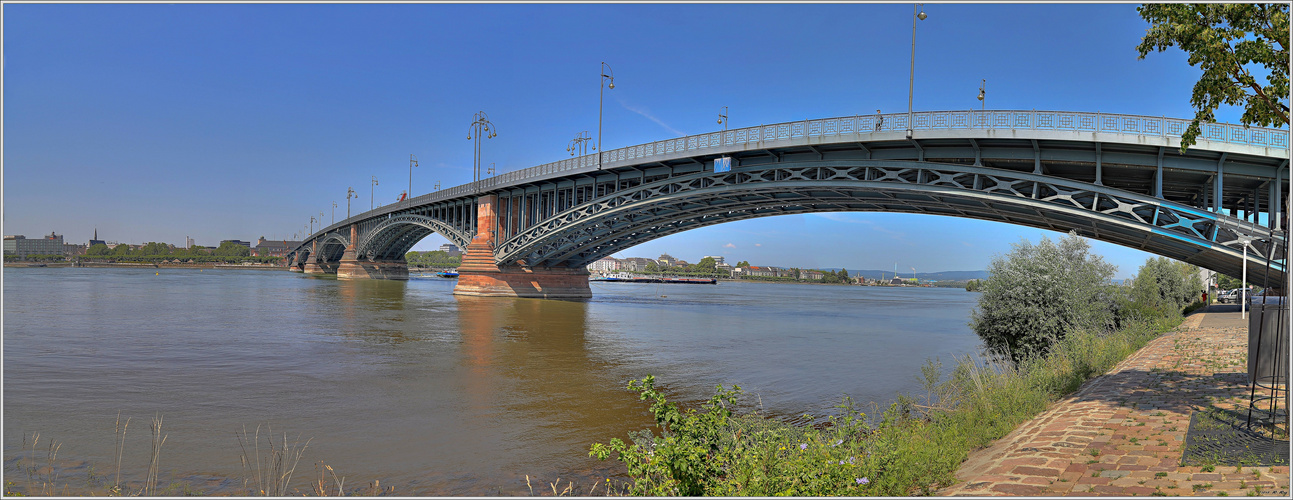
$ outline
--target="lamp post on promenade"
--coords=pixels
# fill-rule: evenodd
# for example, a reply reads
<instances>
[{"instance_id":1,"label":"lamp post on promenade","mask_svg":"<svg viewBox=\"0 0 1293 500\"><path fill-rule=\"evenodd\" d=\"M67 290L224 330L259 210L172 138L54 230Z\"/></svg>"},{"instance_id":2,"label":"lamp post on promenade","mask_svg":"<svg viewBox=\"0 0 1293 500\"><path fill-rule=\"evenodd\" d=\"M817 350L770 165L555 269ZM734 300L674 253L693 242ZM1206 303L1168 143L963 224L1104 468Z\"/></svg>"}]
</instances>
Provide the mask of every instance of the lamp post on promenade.
<instances>
[{"instance_id":1,"label":"lamp post on promenade","mask_svg":"<svg viewBox=\"0 0 1293 500\"><path fill-rule=\"evenodd\" d=\"M598 155L598 170L602 169L602 158L604 150L602 147L602 122L604 95L604 90L608 87L607 82L609 78L609 88L614 90L614 80L613 69L606 62L601 62L601 69L600 73L601 77L599 89L599 107L598 136L596 148Z\"/></svg>"},{"instance_id":2,"label":"lamp post on promenade","mask_svg":"<svg viewBox=\"0 0 1293 500\"><path fill-rule=\"evenodd\" d=\"M907 124L907 132L906 137L910 140L913 136L914 125L912 122L913 116L912 107L914 92L914 46L917 20L924 20L928 16L921 10L922 4L914 4L913 9L913 23L911 53L911 66L909 84L909 110Z\"/></svg>"}]
</instances>

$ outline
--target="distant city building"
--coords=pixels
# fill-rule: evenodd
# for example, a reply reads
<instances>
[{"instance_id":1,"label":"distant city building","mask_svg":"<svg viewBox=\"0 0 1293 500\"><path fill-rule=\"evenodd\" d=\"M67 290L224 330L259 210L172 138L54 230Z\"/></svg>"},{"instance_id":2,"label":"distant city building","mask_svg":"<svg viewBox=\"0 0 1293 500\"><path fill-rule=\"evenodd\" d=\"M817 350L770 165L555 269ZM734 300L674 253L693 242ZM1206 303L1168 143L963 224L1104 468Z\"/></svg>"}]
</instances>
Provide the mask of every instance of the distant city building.
<instances>
[{"instance_id":1,"label":"distant city building","mask_svg":"<svg viewBox=\"0 0 1293 500\"><path fill-rule=\"evenodd\" d=\"M39 239L34 238L29 239L22 235L4 235L4 255L14 255L20 258L24 258L29 255L65 255L63 236L51 232L51 234Z\"/></svg>"},{"instance_id":2,"label":"distant city building","mask_svg":"<svg viewBox=\"0 0 1293 500\"><path fill-rule=\"evenodd\" d=\"M662 267L668 267L677 265L677 259L676 259L668 254L663 254L655 261Z\"/></svg>"},{"instance_id":3,"label":"distant city building","mask_svg":"<svg viewBox=\"0 0 1293 500\"><path fill-rule=\"evenodd\" d=\"M799 279L810 280L820 280L824 277L824 273L819 271L813 270L807 270L805 271L800 271Z\"/></svg>"},{"instance_id":4,"label":"distant city building","mask_svg":"<svg viewBox=\"0 0 1293 500\"><path fill-rule=\"evenodd\" d=\"M246 241L233 239L229 240L221 240L221 245L228 242L240 245L251 248L251 243Z\"/></svg>"},{"instance_id":5,"label":"distant city building","mask_svg":"<svg viewBox=\"0 0 1293 500\"><path fill-rule=\"evenodd\" d=\"M439 251L443 251L447 253L449 257L456 257L462 254L461 250L455 245L448 243L443 244L439 247Z\"/></svg>"},{"instance_id":6,"label":"distant city building","mask_svg":"<svg viewBox=\"0 0 1293 500\"><path fill-rule=\"evenodd\" d=\"M194 239L186 236L186 248L190 249L194 247L195 243Z\"/></svg>"},{"instance_id":7,"label":"distant city building","mask_svg":"<svg viewBox=\"0 0 1293 500\"><path fill-rule=\"evenodd\" d=\"M645 271L649 263L657 263L654 260L646 258L634 257L620 259L620 269L631 271Z\"/></svg>"},{"instance_id":8,"label":"distant city building","mask_svg":"<svg viewBox=\"0 0 1293 500\"><path fill-rule=\"evenodd\" d=\"M84 255L88 249L88 245L65 243L64 246L64 255L69 256Z\"/></svg>"},{"instance_id":9,"label":"distant city building","mask_svg":"<svg viewBox=\"0 0 1293 500\"><path fill-rule=\"evenodd\" d=\"M745 275L760 277L778 277L778 268L767 266L750 266L745 270Z\"/></svg>"},{"instance_id":10,"label":"distant city building","mask_svg":"<svg viewBox=\"0 0 1293 500\"><path fill-rule=\"evenodd\" d=\"M266 240L263 236L258 239L257 246L252 251L250 255L264 257L284 257L293 248L300 245L301 241L277 240ZM188 244L192 245L192 240L190 239Z\"/></svg>"},{"instance_id":11,"label":"distant city building","mask_svg":"<svg viewBox=\"0 0 1293 500\"><path fill-rule=\"evenodd\" d=\"M722 256L705 256L701 259L703 260L703 258L709 258L713 259L716 265L721 265L725 263L725 258Z\"/></svg>"},{"instance_id":12,"label":"distant city building","mask_svg":"<svg viewBox=\"0 0 1293 500\"><path fill-rule=\"evenodd\" d=\"M588 270L594 272L608 272L618 270L620 269L620 261L611 257L606 257L592 263L587 266Z\"/></svg>"},{"instance_id":13,"label":"distant city building","mask_svg":"<svg viewBox=\"0 0 1293 500\"><path fill-rule=\"evenodd\" d=\"M90 239L87 246L93 246L97 244L107 244L103 240L99 240L97 236L97 228L94 229L94 235L91 240Z\"/></svg>"}]
</instances>

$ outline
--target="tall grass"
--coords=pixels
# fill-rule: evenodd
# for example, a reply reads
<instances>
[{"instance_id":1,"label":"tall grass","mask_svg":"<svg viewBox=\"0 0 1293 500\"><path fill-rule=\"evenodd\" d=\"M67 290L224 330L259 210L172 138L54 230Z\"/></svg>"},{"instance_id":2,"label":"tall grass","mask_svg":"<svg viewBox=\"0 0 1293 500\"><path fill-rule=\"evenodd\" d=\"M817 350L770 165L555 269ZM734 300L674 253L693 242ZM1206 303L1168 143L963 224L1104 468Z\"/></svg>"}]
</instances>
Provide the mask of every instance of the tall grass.
<instances>
[{"instance_id":1,"label":"tall grass","mask_svg":"<svg viewBox=\"0 0 1293 500\"><path fill-rule=\"evenodd\" d=\"M271 428L267 429L268 434L265 440L268 448L263 455L260 446L260 426L256 426L255 434L249 437L245 426L240 434L235 431L242 453L240 457L243 468L250 475L244 482L245 487L255 481L255 494L267 496L287 496L290 482L301 457L312 438L303 444L297 439L289 445L287 433L282 434L281 445L276 442ZM252 451L249 457L248 450L249 445Z\"/></svg>"},{"instance_id":2,"label":"tall grass","mask_svg":"<svg viewBox=\"0 0 1293 500\"><path fill-rule=\"evenodd\" d=\"M1003 436L1091 378L1105 372L1182 319L1178 317L1136 323L1105 335L1078 331L1055 343L1049 354L1019 364L987 362L972 358L960 358L945 380L940 365L930 362L922 370L925 394L914 397L906 394L877 415L865 415L846 398L837 415L822 419L808 417L809 425L794 425L768 418L757 412L734 416L730 410L740 393L740 388L722 389L700 409L681 410L654 388L654 376L629 385L651 404L658 430L633 433L629 443L614 438L609 445L595 444L590 454L604 459L613 456L627 465L632 480L622 486L625 493L636 495L687 495L906 496L928 494L955 483L954 472L973 450L984 447Z\"/></svg>"}]
</instances>

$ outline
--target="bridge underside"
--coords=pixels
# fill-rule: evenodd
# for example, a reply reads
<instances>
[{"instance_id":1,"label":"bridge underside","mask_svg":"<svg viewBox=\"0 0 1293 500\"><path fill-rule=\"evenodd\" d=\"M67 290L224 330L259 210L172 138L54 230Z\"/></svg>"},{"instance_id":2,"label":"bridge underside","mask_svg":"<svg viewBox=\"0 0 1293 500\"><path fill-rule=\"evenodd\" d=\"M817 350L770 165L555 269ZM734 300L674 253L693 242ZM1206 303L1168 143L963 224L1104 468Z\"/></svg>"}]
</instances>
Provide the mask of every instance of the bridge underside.
<instances>
[{"instance_id":1,"label":"bridge underside","mask_svg":"<svg viewBox=\"0 0 1293 500\"><path fill-rule=\"evenodd\" d=\"M1269 230L1256 224L1120 190L1013 171L957 165L884 161L834 162L795 162L723 173L704 172L640 186L566 210L504 241L496 254L497 262L533 267L577 268L635 245L670 234L731 221L779 215L824 212L886 212L952 216L1009 223L1082 235L1172 258L1233 275L1241 274L1243 254L1241 238L1251 237L1248 272L1251 282L1275 283L1283 277L1282 240L1276 241ZM1274 257L1268 272L1266 256Z\"/></svg>"}]
</instances>

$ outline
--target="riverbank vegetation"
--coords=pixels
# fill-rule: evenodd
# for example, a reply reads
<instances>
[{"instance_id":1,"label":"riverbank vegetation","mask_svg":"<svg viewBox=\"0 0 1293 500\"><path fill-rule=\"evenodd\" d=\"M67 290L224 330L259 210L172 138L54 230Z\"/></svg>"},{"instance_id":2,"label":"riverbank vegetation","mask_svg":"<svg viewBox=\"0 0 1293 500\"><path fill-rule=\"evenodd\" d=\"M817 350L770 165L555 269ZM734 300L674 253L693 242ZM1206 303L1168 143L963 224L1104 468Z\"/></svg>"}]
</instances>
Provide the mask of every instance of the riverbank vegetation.
<instances>
[{"instance_id":1,"label":"riverbank vegetation","mask_svg":"<svg viewBox=\"0 0 1293 500\"><path fill-rule=\"evenodd\" d=\"M661 496L686 495L905 496L931 494L956 482L954 473L971 451L991 444L1094 376L1100 375L1159 335L1181 323L1181 309L1193 295L1197 269L1163 259L1151 259L1127 285L1111 284L1112 267L1090 253L1084 239L1072 235L1055 244L1044 238L1037 246L1024 242L994 262L975 313L974 330L985 340L985 359L960 358L948 373L936 360L921 369L922 395L901 395L882 412L877 406L869 416L845 398L835 414L824 418L805 417L809 425L790 424L754 411L739 414L741 388L719 386L712 398L698 408L683 409L663 396L652 376L630 382L627 388L638 393L656 419L656 428L630 434L629 439L593 444L589 455L602 459L616 459L624 463L631 478L621 486L625 494ZM1022 308L1010 302L1012 298L1030 306ZM1014 297L1003 292L1014 286Z\"/></svg>"},{"instance_id":2,"label":"riverbank vegetation","mask_svg":"<svg viewBox=\"0 0 1293 500\"><path fill-rule=\"evenodd\" d=\"M455 268L461 265L461 255L451 256L448 252L437 250L435 251L411 251L406 253L405 259L409 267Z\"/></svg>"}]
</instances>

